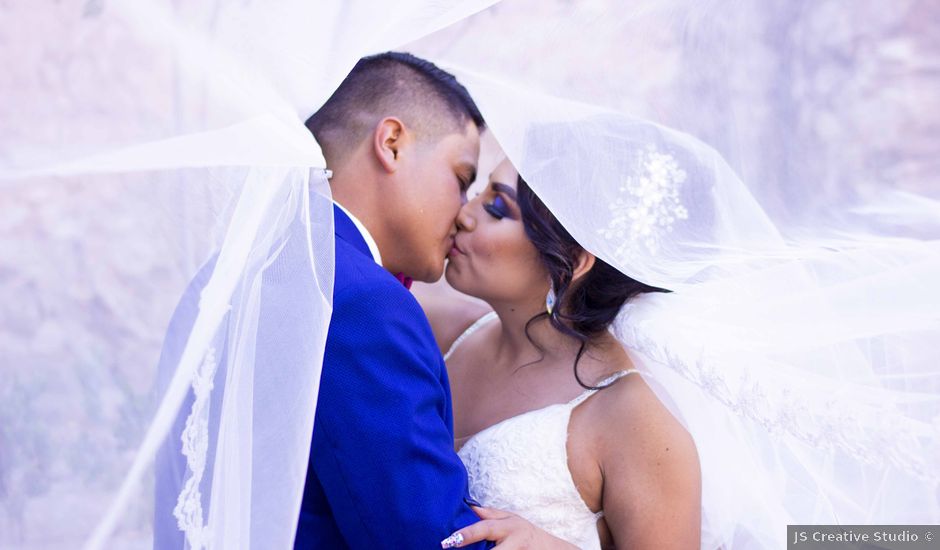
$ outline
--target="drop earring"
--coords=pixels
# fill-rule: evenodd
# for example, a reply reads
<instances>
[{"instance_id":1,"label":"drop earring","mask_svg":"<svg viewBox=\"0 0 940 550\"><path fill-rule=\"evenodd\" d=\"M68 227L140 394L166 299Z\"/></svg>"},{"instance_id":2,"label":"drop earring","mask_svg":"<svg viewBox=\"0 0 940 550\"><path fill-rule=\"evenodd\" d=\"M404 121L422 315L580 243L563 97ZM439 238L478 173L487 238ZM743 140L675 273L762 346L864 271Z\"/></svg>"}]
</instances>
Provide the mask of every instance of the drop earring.
<instances>
[{"instance_id":1,"label":"drop earring","mask_svg":"<svg viewBox=\"0 0 940 550\"><path fill-rule=\"evenodd\" d=\"M552 315L555 306L556 300L556 296L553 281L550 280L550 287L548 293L547 293L545 302L546 306L546 310L549 315Z\"/></svg>"}]
</instances>

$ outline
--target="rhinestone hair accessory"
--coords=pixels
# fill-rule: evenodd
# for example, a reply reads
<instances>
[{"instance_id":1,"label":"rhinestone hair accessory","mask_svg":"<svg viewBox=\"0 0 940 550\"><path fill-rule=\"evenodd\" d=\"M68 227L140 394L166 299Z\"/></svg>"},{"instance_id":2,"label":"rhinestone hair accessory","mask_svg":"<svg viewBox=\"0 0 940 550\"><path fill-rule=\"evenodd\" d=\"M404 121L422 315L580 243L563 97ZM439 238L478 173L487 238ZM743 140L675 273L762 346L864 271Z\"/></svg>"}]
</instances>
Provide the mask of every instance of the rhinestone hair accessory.
<instances>
[{"instance_id":1,"label":"rhinestone hair accessory","mask_svg":"<svg viewBox=\"0 0 940 550\"><path fill-rule=\"evenodd\" d=\"M672 231L673 224L678 220L688 219L690 213L680 200L680 190L687 177L673 156L659 151L655 146L649 145L637 156L637 168L618 189L618 196L608 205L613 218L607 227L598 231L603 237L619 243L615 252L617 259L626 263L643 251L655 255L659 251L663 234Z\"/></svg>"}]
</instances>

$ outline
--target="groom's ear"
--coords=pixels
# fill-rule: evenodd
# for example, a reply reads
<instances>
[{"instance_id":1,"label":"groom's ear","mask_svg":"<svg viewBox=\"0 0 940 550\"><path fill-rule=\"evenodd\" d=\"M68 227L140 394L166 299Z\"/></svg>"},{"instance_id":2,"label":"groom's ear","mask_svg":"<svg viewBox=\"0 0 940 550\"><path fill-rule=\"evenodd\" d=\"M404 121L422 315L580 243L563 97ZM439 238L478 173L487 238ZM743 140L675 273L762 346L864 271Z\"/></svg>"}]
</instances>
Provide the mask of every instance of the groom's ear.
<instances>
[{"instance_id":1,"label":"groom's ear","mask_svg":"<svg viewBox=\"0 0 940 550\"><path fill-rule=\"evenodd\" d=\"M596 257L586 250L582 250L579 255L573 273L572 280L573 282L577 281L591 270L595 263Z\"/></svg>"},{"instance_id":2,"label":"groom's ear","mask_svg":"<svg viewBox=\"0 0 940 550\"><path fill-rule=\"evenodd\" d=\"M386 117L381 120L374 129L372 142L373 150L381 166L389 173L397 171L398 166L398 161L402 146L406 140L405 133L405 127L401 120L395 117Z\"/></svg>"}]
</instances>

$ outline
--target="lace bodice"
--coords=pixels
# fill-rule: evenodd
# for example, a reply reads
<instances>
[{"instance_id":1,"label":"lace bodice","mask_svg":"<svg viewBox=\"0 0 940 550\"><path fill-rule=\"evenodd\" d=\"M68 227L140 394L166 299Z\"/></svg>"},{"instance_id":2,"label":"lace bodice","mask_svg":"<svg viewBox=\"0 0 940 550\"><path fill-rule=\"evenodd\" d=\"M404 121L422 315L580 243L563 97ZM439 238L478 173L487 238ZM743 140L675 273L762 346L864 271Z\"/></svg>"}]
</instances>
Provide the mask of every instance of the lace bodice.
<instances>
[{"instance_id":1,"label":"lace bodice","mask_svg":"<svg viewBox=\"0 0 940 550\"><path fill-rule=\"evenodd\" d=\"M470 495L484 505L515 513L555 536L565 540L584 550L600 550L597 522L604 512L592 512L583 500L568 469L567 448L568 427L573 409L597 391L590 389L568 403L557 404L534 410L509 418L487 428L468 438L458 452L468 471ZM458 345L471 333L496 316L491 313L473 325L455 343L445 357L449 358ZM606 386L636 369L617 372L598 386Z\"/></svg>"}]
</instances>

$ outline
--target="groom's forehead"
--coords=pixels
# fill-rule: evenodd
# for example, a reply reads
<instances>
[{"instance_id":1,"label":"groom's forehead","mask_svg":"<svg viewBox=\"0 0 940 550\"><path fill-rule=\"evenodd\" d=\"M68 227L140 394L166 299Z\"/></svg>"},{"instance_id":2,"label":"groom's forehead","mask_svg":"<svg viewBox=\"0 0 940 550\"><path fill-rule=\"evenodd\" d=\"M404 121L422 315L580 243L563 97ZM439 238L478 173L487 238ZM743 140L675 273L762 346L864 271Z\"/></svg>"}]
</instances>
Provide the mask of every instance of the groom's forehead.
<instances>
[{"instance_id":1,"label":"groom's forehead","mask_svg":"<svg viewBox=\"0 0 940 550\"><path fill-rule=\"evenodd\" d=\"M466 125L456 126L444 132L440 132L436 136L433 132L425 136L427 142L433 143L439 151L445 151L450 155L464 157L473 158L474 164L479 155L480 145L480 134L476 127L470 121Z\"/></svg>"}]
</instances>

